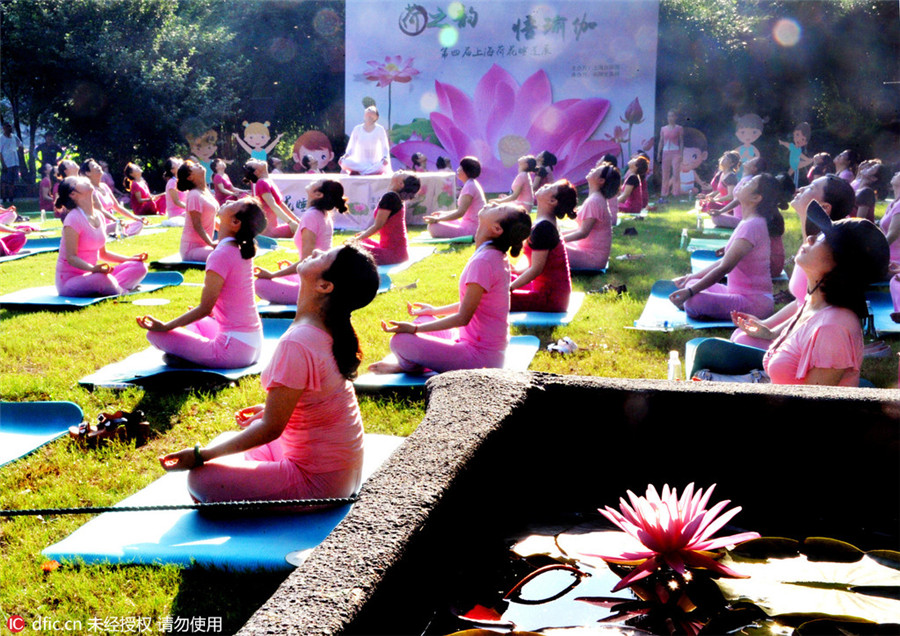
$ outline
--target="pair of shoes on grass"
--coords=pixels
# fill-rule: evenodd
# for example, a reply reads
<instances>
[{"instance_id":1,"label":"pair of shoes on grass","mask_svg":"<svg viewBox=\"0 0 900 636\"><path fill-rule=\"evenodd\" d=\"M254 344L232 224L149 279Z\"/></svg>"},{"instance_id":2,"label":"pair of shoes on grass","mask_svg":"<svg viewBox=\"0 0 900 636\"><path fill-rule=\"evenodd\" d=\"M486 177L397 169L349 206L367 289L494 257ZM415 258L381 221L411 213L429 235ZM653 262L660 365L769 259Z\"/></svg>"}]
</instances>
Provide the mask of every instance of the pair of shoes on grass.
<instances>
[{"instance_id":1,"label":"pair of shoes on grass","mask_svg":"<svg viewBox=\"0 0 900 636\"><path fill-rule=\"evenodd\" d=\"M92 447L105 440L134 441L136 447L143 446L149 440L150 426L144 419L144 413L139 410L131 413L120 411L112 413L102 413L98 415L96 426L85 421L78 425L69 428L69 437L87 446Z\"/></svg>"},{"instance_id":2,"label":"pair of shoes on grass","mask_svg":"<svg viewBox=\"0 0 900 636\"><path fill-rule=\"evenodd\" d=\"M560 339L555 343L548 344L547 350L552 353L556 353L566 355L574 353L578 348L575 342L571 340L572 339L567 336Z\"/></svg>"}]
</instances>

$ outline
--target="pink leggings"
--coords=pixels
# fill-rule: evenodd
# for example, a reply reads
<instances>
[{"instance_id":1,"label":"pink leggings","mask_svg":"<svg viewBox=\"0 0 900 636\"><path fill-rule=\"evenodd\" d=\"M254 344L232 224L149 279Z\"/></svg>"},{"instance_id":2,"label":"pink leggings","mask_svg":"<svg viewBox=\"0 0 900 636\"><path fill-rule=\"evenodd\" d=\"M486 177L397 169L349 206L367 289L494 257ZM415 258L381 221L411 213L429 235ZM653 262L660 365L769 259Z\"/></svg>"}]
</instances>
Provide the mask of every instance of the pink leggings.
<instances>
[{"instance_id":1,"label":"pink leggings","mask_svg":"<svg viewBox=\"0 0 900 636\"><path fill-rule=\"evenodd\" d=\"M604 253L592 250L582 249L577 242L565 245L569 264L570 270L600 270L606 268L608 264L609 250Z\"/></svg>"},{"instance_id":2,"label":"pink leggings","mask_svg":"<svg viewBox=\"0 0 900 636\"><path fill-rule=\"evenodd\" d=\"M182 247L179 252L184 261L201 262L206 262L209 256L215 248L206 244L190 244Z\"/></svg>"},{"instance_id":3,"label":"pink leggings","mask_svg":"<svg viewBox=\"0 0 900 636\"><path fill-rule=\"evenodd\" d=\"M900 275L896 275L891 278L889 288L892 299L894 312L900 312Z\"/></svg>"},{"instance_id":4,"label":"pink leggings","mask_svg":"<svg viewBox=\"0 0 900 636\"><path fill-rule=\"evenodd\" d=\"M470 343L458 339L457 329L414 334L395 334L390 341L390 347L404 371L412 373L421 373L427 369L439 372L462 369L495 368L502 368L504 363L505 350L497 350L476 348ZM433 321L434 317L418 317L415 322L419 324Z\"/></svg>"},{"instance_id":5,"label":"pink leggings","mask_svg":"<svg viewBox=\"0 0 900 636\"><path fill-rule=\"evenodd\" d=\"M202 502L349 497L361 486L362 466L362 455L355 465L342 470L325 473L309 473L284 456L279 438L269 443L238 454L225 456L209 461L202 466L191 470L188 475L188 489L193 499Z\"/></svg>"},{"instance_id":6,"label":"pink leggings","mask_svg":"<svg viewBox=\"0 0 900 636\"><path fill-rule=\"evenodd\" d=\"M361 243L372 255L375 260L377 265L389 265L401 263L409 259L408 252L406 245L402 245L394 247L383 247L379 244L369 239L364 239Z\"/></svg>"},{"instance_id":7,"label":"pink leggings","mask_svg":"<svg viewBox=\"0 0 900 636\"><path fill-rule=\"evenodd\" d=\"M477 227L477 222L474 223L460 219L451 221L430 223L427 228L433 238L452 238L469 235L474 235Z\"/></svg>"},{"instance_id":8,"label":"pink leggings","mask_svg":"<svg viewBox=\"0 0 900 636\"><path fill-rule=\"evenodd\" d=\"M678 150L665 150L662 154L662 177L661 196L665 196L669 191L674 196L680 195L680 180L678 177L682 160L682 152Z\"/></svg>"},{"instance_id":9,"label":"pink leggings","mask_svg":"<svg viewBox=\"0 0 900 636\"><path fill-rule=\"evenodd\" d=\"M742 218L731 213L723 213L723 214L712 216L713 225L717 227L730 228L736 228Z\"/></svg>"},{"instance_id":10,"label":"pink leggings","mask_svg":"<svg viewBox=\"0 0 900 636\"><path fill-rule=\"evenodd\" d=\"M27 238L24 232L15 232L0 237L0 256L7 256L17 254L27 242Z\"/></svg>"},{"instance_id":11,"label":"pink leggings","mask_svg":"<svg viewBox=\"0 0 900 636\"><path fill-rule=\"evenodd\" d=\"M84 274L62 280L58 278L56 282L57 291L60 296L81 297L119 295L136 288L148 273L148 268L145 262L128 261L119 264L106 274L84 272Z\"/></svg>"},{"instance_id":12,"label":"pink leggings","mask_svg":"<svg viewBox=\"0 0 900 636\"><path fill-rule=\"evenodd\" d=\"M217 321L211 316L207 316L184 327L179 327L167 332L147 331L147 337L151 344L163 351L177 356L203 367L232 369L249 366L259 359L260 349L239 340L222 331Z\"/></svg>"},{"instance_id":13,"label":"pink leggings","mask_svg":"<svg viewBox=\"0 0 900 636\"><path fill-rule=\"evenodd\" d=\"M771 294L744 294L729 292L728 287L717 283L697 293L685 302L684 308L688 316L692 318L716 320L725 320L730 318L730 312L734 310L765 318L771 315L774 309L774 302Z\"/></svg>"},{"instance_id":14,"label":"pink leggings","mask_svg":"<svg viewBox=\"0 0 900 636\"><path fill-rule=\"evenodd\" d=\"M272 238L293 238L294 232L288 224L280 224L273 226L268 226L262 233L262 235Z\"/></svg>"},{"instance_id":15,"label":"pink leggings","mask_svg":"<svg viewBox=\"0 0 900 636\"><path fill-rule=\"evenodd\" d=\"M255 281L255 291L258 297L271 303L289 305L296 304L298 299L299 287L299 276L294 274L272 279L263 279L257 278Z\"/></svg>"}]
</instances>

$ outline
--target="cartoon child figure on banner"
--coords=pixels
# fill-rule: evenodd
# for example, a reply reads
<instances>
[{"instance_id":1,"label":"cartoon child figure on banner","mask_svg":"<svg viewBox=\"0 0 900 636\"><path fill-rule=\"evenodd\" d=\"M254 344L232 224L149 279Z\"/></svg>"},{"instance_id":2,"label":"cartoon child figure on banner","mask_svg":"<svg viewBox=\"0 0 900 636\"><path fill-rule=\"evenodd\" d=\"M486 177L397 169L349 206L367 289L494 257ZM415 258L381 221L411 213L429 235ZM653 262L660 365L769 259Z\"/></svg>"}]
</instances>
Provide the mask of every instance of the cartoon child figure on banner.
<instances>
[{"instance_id":1,"label":"cartoon child figure on banner","mask_svg":"<svg viewBox=\"0 0 900 636\"><path fill-rule=\"evenodd\" d=\"M249 123L243 120L244 131L244 135L243 139L238 133L232 133L233 139L254 159L262 161L266 161L268 155L282 138L284 133L280 133L272 141L269 129L270 122L255 122Z\"/></svg>"},{"instance_id":2,"label":"cartoon child figure on banner","mask_svg":"<svg viewBox=\"0 0 900 636\"><path fill-rule=\"evenodd\" d=\"M197 133L191 131L185 132L185 137L189 145L192 159L204 167L206 174L208 183L212 183L212 176L214 173L211 169L211 161L217 150L218 146L218 132L214 129L210 128ZM229 160L225 163L231 163Z\"/></svg>"},{"instance_id":3,"label":"cartoon child figure on banner","mask_svg":"<svg viewBox=\"0 0 900 636\"><path fill-rule=\"evenodd\" d=\"M811 126L806 122L802 122L796 126L793 132L793 142L788 142L783 140L779 140L779 144L787 148L789 152L789 169L788 174L793 177L795 188L799 186L799 175L800 169L810 165L813 161L804 152L807 144L811 135Z\"/></svg>"},{"instance_id":4,"label":"cartoon child figure on banner","mask_svg":"<svg viewBox=\"0 0 900 636\"><path fill-rule=\"evenodd\" d=\"M316 161L318 170L322 172L328 172L333 170L328 168L334 159L334 154L330 140L323 132L316 130L310 130L303 133L298 137L293 146L292 157L295 163L295 170L306 172L306 170L298 167L303 163L304 156L309 156Z\"/></svg>"},{"instance_id":5,"label":"cartoon child figure on banner","mask_svg":"<svg viewBox=\"0 0 900 636\"><path fill-rule=\"evenodd\" d=\"M694 128L684 127L683 132L683 153L680 171L680 192L693 197L709 186L697 175L696 170L708 157L708 145L706 137L702 132Z\"/></svg>"},{"instance_id":6,"label":"cartoon child figure on banner","mask_svg":"<svg viewBox=\"0 0 900 636\"><path fill-rule=\"evenodd\" d=\"M742 144L734 149L740 156L740 163L737 174L738 179L742 178L743 166L750 160L760 156L760 152L753 143L762 136L764 124L768 121L768 118L764 119L754 113L749 113L734 117L736 126L735 135Z\"/></svg>"}]
</instances>

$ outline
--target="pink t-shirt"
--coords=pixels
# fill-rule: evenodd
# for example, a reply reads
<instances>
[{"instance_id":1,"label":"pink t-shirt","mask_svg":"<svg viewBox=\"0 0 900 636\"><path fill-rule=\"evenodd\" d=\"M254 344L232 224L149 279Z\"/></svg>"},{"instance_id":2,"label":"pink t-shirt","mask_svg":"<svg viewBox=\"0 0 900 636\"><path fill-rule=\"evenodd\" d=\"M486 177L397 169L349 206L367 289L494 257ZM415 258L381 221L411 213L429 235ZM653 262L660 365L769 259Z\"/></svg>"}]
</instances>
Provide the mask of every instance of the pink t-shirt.
<instances>
[{"instance_id":1,"label":"pink t-shirt","mask_svg":"<svg viewBox=\"0 0 900 636\"><path fill-rule=\"evenodd\" d=\"M216 273L224 279L224 284L213 308L212 315L223 331L254 332L261 331L261 322L256 306L254 287L253 266L253 259L244 259L234 238L227 238L220 242L208 258L205 271Z\"/></svg>"},{"instance_id":2,"label":"pink t-shirt","mask_svg":"<svg viewBox=\"0 0 900 636\"><path fill-rule=\"evenodd\" d=\"M589 253L596 259L599 267L606 267L611 248L612 219L609 213L608 201L598 192L593 192L587 198L578 211L578 223L581 228L587 220L593 219L594 223L590 233L584 238L575 243L579 250Z\"/></svg>"},{"instance_id":3,"label":"pink t-shirt","mask_svg":"<svg viewBox=\"0 0 900 636\"><path fill-rule=\"evenodd\" d=\"M167 217L171 218L179 216L184 216L186 212L185 209L172 204L170 200L171 195L170 193L174 191L177 199L183 203L186 201L186 192L177 189L177 177L173 177L168 180L165 188L166 202L166 209Z\"/></svg>"},{"instance_id":4,"label":"pink t-shirt","mask_svg":"<svg viewBox=\"0 0 900 636\"><path fill-rule=\"evenodd\" d=\"M106 244L106 220L101 221L99 227L93 227L84 212L79 208L75 208L67 214L62 226L74 229L78 235L76 256L94 266L98 261L99 252ZM66 242L63 237L60 243L60 249L57 262L56 273L56 282L57 286L71 278L86 275L86 271L69 264L67 257Z\"/></svg>"},{"instance_id":5,"label":"pink t-shirt","mask_svg":"<svg viewBox=\"0 0 900 636\"><path fill-rule=\"evenodd\" d=\"M53 211L54 207L53 188L53 183L50 177L45 176L40 183L39 195L40 199L39 204L39 209L46 211ZM47 196L42 195L46 190Z\"/></svg>"},{"instance_id":6,"label":"pink t-shirt","mask_svg":"<svg viewBox=\"0 0 900 636\"><path fill-rule=\"evenodd\" d=\"M461 220L462 224L477 226L478 220L478 214L484 206L486 202L485 196L482 188L478 182L474 179L469 179L463 186L460 191L458 200L465 195L470 195L472 199Z\"/></svg>"},{"instance_id":7,"label":"pink t-shirt","mask_svg":"<svg viewBox=\"0 0 900 636\"><path fill-rule=\"evenodd\" d=\"M820 310L794 329L776 349L770 348L764 356L763 365L774 384L804 384L809 371L814 368L829 369L846 369L839 382L839 386L858 386L860 365L863 357L863 337L859 318L852 310L829 306Z\"/></svg>"},{"instance_id":8,"label":"pink t-shirt","mask_svg":"<svg viewBox=\"0 0 900 636\"><path fill-rule=\"evenodd\" d=\"M736 240L743 239L751 243L753 247L737 264L728 274L727 287L731 293L748 294L772 294L772 288L770 251L771 243L768 233L766 220L760 217L753 217L741 221L735 229L726 246L726 252Z\"/></svg>"},{"instance_id":9,"label":"pink t-shirt","mask_svg":"<svg viewBox=\"0 0 900 636\"><path fill-rule=\"evenodd\" d=\"M221 205L230 200L234 200L236 196L223 193L219 191L218 186L220 183L228 190L233 190L233 184L226 172L221 174L217 173L213 175L212 182L212 188L217 202Z\"/></svg>"},{"instance_id":10,"label":"pink t-shirt","mask_svg":"<svg viewBox=\"0 0 900 636\"><path fill-rule=\"evenodd\" d=\"M202 226L208 236L212 239L215 228L215 221L218 205L208 189L202 192L196 188L188 191L185 199L187 215L183 229L179 252L184 256L189 250L207 245L200 237L194 227L190 212L199 212Z\"/></svg>"},{"instance_id":11,"label":"pink t-shirt","mask_svg":"<svg viewBox=\"0 0 900 636\"><path fill-rule=\"evenodd\" d=\"M95 189L97 196L97 198L103 210L110 214L114 214L116 201L114 195L107 185L101 181L101 183Z\"/></svg>"},{"instance_id":12,"label":"pink t-shirt","mask_svg":"<svg viewBox=\"0 0 900 636\"><path fill-rule=\"evenodd\" d=\"M275 202L279 204L283 203L283 198L279 188L274 182L268 179L261 179L252 184L252 194L260 199L262 203L262 207L267 220L267 226L270 231L279 226L280 222L275 212L268 204L263 197L266 193L271 194Z\"/></svg>"},{"instance_id":13,"label":"pink t-shirt","mask_svg":"<svg viewBox=\"0 0 900 636\"><path fill-rule=\"evenodd\" d=\"M513 191L520 187L522 187L515 201L524 205L529 208L534 204L534 193L530 174L526 172L519 172L513 181L511 189Z\"/></svg>"},{"instance_id":14,"label":"pink t-shirt","mask_svg":"<svg viewBox=\"0 0 900 636\"><path fill-rule=\"evenodd\" d=\"M510 299L509 285L510 279L510 267L505 254L484 243L468 261L460 277L459 290L460 302L465 294L467 284L474 283L482 287L485 291L468 325L460 328L460 339L476 347L493 350L505 350L508 342Z\"/></svg>"},{"instance_id":15,"label":"pink t-shirt","mask_svg":"<svg viewBox=\"0 0 900 636\"><path fill-rule=\"evenodd\" d=\"M316 238L314 248L321 251L326 251L332 248L333 230L333 221L331 216L314 207L310 207L305 210L300 217L298 228L294 235L294 242L301 256L303 252L302 239L302 230L306 229L314 234Z\"/></svg>"},{"instance_id":16,"label":"pink t-shirt","mask_svg":"<svg viewBox=\"0 0 900 636\"><path fill-rule=\"evenodd\" d=\"M897 198L890 204L880 222L880 226L884 233L888 234L892 219L896 216L900 216L900 198ZM900 263L900 239L896 239L890 246L890 259L891 261Z\"/></svg>"},{"instance_id":17,"label":"pink t-shirt","mask_svg":"<svg viewBox=\"0 0 900 636\"><path fill-rule=\"evenodd\" d=\"M262 387L267 390L279 386L303 390L280 438L285 457L305 471L316 474L348 469L361 465L363 454L363 429L361 416L352 383L340 374L332 352L332 335L312 325L294 323L280 339L273 354L271 361L261 375Z\"/></svg>"}]
</instances>

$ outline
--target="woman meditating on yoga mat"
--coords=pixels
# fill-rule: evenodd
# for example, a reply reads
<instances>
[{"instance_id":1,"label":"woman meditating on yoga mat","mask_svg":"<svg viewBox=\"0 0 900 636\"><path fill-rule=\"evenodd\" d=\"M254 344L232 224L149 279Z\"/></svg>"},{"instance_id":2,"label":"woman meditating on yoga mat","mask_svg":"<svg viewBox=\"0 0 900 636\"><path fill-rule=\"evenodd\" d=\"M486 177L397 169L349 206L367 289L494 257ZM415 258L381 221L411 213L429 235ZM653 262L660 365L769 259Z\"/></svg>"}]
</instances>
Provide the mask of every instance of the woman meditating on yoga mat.
<instances>
[{"instance_id":1,"label":"woman meditating on yoga mat","mask_svg":"<svg viewBox=\"0 0 900 636\"><path fill-rule=\"evenodd\" d=\"M256 308L253 281L253 257L256 252L255 238L265 228L266 222L258 199L251 197L228 203L219 209L219 242L207 259L204 284L199 305L171 321L165 323L149 315L137 317L137 324L148 331L147 338L154 346L175 357L168 363L179 365L189 364L213 368L241 368L252 364L259 359L263 338L261 322Z\"/></svg>"},{"instance_id":2,"label":"woman meditating on yoga mat","mask_svg":"<svg viewBox=\"0 0 900 636\"><path fill-rule=\"evenodd\" d=\"M795 258L795 264L804 270L808 283L805 299L778 336L752 317L735 316L735 322L745 331L758 337L773 339L763 359L763 366L774 384L815 384L837 386L858 386L860 367L863 357L863 336L860 320L867 315L865 291L869 284L885 279L889 261L889 247L884 235L876 225L866 219L851 218L833 222L818 203L812 201L807 209L807 220L821 232L806 237Z\"/></svg>"},{"instance_id":3,"label":"woman meditating on yoga mat","mask_svg":"<svg viewBox=\"0 0 900 636\"><path fill-rule=\"evenodd\" d=\"M76 297L107 296L122 294L137 287L147 274L147 253L125 256L108 251L106 247L106 220L95 206L95 190L88 177L67 177L59 184L56 208L66 210L55 277L56 287L59 295ZM112 267L108 262L119 263Z\"/></svg>"},{"instance_id":4,"label":"woman meditating on yoga mat","mask_svg":"<svg viewBox=\"0 0 900 636\"><path fill-rule=\"evenodd\" d=\"M407 239L406 212L405 202L411 200L418 192L421 186L419 178L412 173L400 171L393 174L388 191L381 198L376 208L372 224L367 229L353 237L372 253L377 265L387 265L401 263L409 259ZM369 238L377 233L379 237L378 243Z\"/></svg>"},{"instance_id":5,"label":"woman meditating on yoga mat","mask_svg":"<svg viewBox=\"0 0 900 636\"><path fill-rule=\"evenodd\" d=\"M177 170L177 189L182 192L186 192L185 201L186 213L179 250L180 255L185 261L206 262L216 246L216 242L213 238L215 231L215 223L219 204L208 187L206 169L199 163L187 159Z\"/></svg>"},{"instance_id":6,"label":"woman meditating on yoga mat","mask_svg":"<svg viewBox=\"0 0 900 636\"><path fill-rule=\"evenodd\" d=\"M347 497L360 487L363 459L363 426L352 381L362 358L350 313L371 303L380 284L376 266L370 255L352 244L315 252L298 267L300 279L296 318L278 344L272 359L260 378L267 393L265 403L240 409L234 416L243 430L215 446L188 448L159 458L165 470L189 470L188 487L192 497L200 502Z\"/></svg>"},{"instance_id":7,"label":"woman meditating on yoga mat","mask_svg":"<svg viewBox=\"0 0 900 636\"><path fill-rule=\"evenodd\" d=\"M307 207L300 216L298 227L293 239L299 253L299 259L293 263L279 263L280 269L274 272L258 267L254 271L256 278L256 293L261 299L278 304L292 304L296 302L299 286L297 271L299 264L315 250L327 251L332 247L333 233L333 212L344 213L349 209L342 184L329 178L310 183L306 188L307 198Z\"/></svg>"},{"instance_id":8,"label":"woman meditating on yoga mat","mask_svg":"<svg viewBox=\"0 0 900 636\"><path fill-rule=\"evenodd\" d=\"M441 307L420 303L407 303L407 310L414 322L382 321L381 326L385 332L394 334L389 345L397 360L384 359L369 366L370 371L381 374L402 372L421 373L427 369L440 372L456 369L502 368L508 343L510 299L509 287L510 269L506 254L518 255L531 229L531 219L524 207L517 203L482 208L475 236L476 251L464 268L459 281L459 302Z\"/></svg>"},{"instance_id":9,"label":"woman meditating on yoga mat","mask_svg":"<svg viewBox=\"0 0 900 636\"><path fill-rule=\"evenodd\" d=\"M428 225L428 230L433 238L451 238L469 235L474 235L479 222L478 217L479 213L486 203L485 193L477 179L481 173L481 165L479 160L471 155L461 158L456 174L458 179L463 183L457 201L458 206L456 210L436 211L423 217Z\"/></svg>"}]
</instances>

